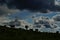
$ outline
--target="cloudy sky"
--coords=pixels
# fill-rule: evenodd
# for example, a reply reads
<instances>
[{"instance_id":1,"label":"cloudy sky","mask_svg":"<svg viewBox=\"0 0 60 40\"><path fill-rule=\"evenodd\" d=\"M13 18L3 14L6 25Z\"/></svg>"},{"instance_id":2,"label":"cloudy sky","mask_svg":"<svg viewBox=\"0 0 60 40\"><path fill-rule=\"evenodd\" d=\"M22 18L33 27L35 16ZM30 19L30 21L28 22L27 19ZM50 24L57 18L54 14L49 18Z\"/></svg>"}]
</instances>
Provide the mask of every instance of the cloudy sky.
<instances>
[{"instance_id":1,"label":"cloudy sky","mask_svg":"<svg viewBox=\"0 0 60 40\"><path fill-rule=\"evenodd\" d=\"M29 18L34 15L38 16L36 17L43 15L41 16L46 16L52 17L55 13L55 11L60 11L60 6L56 6L54 3L54 0L45 0L47 1L43 0L0 0L0 16L5 16L3 17L7 16L13 18L16 16L17 16L21 19L25 19ZM49 13L52 12L54 13ZM49 15L47 15L47 14L48 14Z\"/></svg>"},{"instance_id":2,"label":"cloudy sky","mask_svg":"<svg viewBox=\"0 0 60 40\"><path fill-rule=\"evenodd\" d=\"M58 14L55 12L59 12L60 10L60 6L57 1L57 5L55 5L54 0L0 0L0 18L2 18L6 16L6 17L15 18L17 16L21 19L25 20L31 23L32 23L31 15L32 16L36 15L34 16L36 17L45 16L51 18L56 15ZM48 30L50 29L45 29L47 30L44 29L45 31ZM59 20L60 20L60 18L57 19ZM56 19L58 18L54 18ZM60 13L59 14L60 16Z\"/></svg>"},{"instance_id":3,"label":"cloudy sky","mask_svg":"<svg viewBox=\"0 0 60 40\"><path fill-rule=\"evenodd\" d=\"M47 12L50 12L50 11L60 11L60 6L57 6L54 4L54 0L0 0L0 16L4 16L8 14L9 15L9 14L20 13L21 15L26 13L28 13L27 15L29 14L30 15L30 14L35 14L35 13L40 12L46 14ZM25 10L27 10L25 11ZM26 12L24 13L24 12ZM24 12L23 11L24 11Z\"/></svg>"}]
</instances>

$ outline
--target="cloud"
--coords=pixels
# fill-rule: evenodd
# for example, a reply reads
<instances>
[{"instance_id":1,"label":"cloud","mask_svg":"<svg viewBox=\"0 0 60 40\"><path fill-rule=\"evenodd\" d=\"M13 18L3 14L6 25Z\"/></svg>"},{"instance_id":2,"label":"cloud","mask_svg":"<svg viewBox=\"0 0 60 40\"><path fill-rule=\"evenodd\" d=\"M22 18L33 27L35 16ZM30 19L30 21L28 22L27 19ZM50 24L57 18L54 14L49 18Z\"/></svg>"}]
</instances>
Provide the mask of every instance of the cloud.
<instances>
[{"instance_id":1,"label":"cloud","mask_svg":"<svg viewBox=\"0 0 60 40\"><path fill-rule=\"evenodd\" d=\"M46 18L42 19L45 21L44 22L46 21L48 22L50 26L45 26L44 25L46 25L46 23L43 23L45 24L41 26L39 29L39 27L35 27L40 30L38 31L45 32L49 32L56 33L58 30L60 33L60 26L58 24L54 24L57 22L55 21L54 20L49 18L48 20L47 20L48 19L44 20ZM40 16L39 18L35 18L38 19L37 22L39 20ZM38 26L40 24L39 22ZM36 24L35 24L36 26L38 25ZM42 17L44 17L43 15ZM52 24L53 24L53 25L52 26Z\"/></svg>"},{"instance_id":2,"label":"cloud","mask_svg":"<svg viewBox=\"0 0 60 40\"><path fill-rule=\"evenodd\" d=\"M56 21L60 21L60 14L53 16L53 20Z\"/></svg>"},{"instance_id":3,"label":"cloud","mask_svg":"<svg viewBox=\"0 0 60 40\"><path fill-rule=\"evenodd\" d=\"M59 6L55 6L54 4L54 0L2 0L4 1L0 1L0 4L7 4L8 8L12 9L16 8L14 9L24 10L25 9L35 12L37 11L46 13L47 11L48 13L47 9L51 11L56 11L56 10L60 11L60 7Z\"/></svg>"},{"instance_id":4,"label":"cloud","mask_svg":"<svg viewBox=\"0 0 60 40\"><path fill-rule=\"evenodd\" d=\"M19 12L21 11L17 9L9 9L5 3L4 5L0 5L0 16L4 16L5 15L14 13Z\"/></svg>"}]
</instances>

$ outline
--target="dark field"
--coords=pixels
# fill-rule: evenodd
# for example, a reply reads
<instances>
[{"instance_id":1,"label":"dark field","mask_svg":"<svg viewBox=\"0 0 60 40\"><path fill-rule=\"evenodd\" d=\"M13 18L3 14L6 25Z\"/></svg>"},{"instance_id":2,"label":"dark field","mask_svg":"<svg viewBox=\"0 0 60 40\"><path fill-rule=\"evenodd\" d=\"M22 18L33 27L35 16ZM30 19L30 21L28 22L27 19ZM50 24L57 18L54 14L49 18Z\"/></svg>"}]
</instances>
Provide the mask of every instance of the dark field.
<instances>
[{"instance_id":1,"label":"dark field","mask_svg":"<svg viewBox=\"0 0 60 40\"><path fill-rule=\"evenodd\" d=\"M57 33L50 33L38 32L38 30L34 31L32 29L30 30L26 30L19 28L21 29L8 28L4 26L0 26L0 40L60 40L60 35L57 31Z\"/></svg>"}]
</instances>

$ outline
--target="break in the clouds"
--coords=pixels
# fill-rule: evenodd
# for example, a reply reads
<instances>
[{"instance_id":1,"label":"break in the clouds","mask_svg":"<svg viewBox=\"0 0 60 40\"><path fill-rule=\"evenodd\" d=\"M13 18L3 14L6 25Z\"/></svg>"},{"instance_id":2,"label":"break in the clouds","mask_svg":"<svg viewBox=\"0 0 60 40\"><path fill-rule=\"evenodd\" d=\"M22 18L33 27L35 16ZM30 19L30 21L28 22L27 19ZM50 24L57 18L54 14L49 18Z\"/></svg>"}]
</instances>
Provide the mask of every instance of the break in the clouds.
<instances>
[{"instance_id":1,"label":"break in the clouds","mask_svg":"<svg viewBox=\"0 0 60 40\"><path fill-rule=\"evenodd\" d=\"M55 0L0 0L0 4L3 5L3 4L7 4L8 8L12 8L21 9L19 10L27 9L31 11L34 11L45 12L48 10L46 9L53 11L60 11L60 6L55 6Z\"/></svg>"}]
</instances>

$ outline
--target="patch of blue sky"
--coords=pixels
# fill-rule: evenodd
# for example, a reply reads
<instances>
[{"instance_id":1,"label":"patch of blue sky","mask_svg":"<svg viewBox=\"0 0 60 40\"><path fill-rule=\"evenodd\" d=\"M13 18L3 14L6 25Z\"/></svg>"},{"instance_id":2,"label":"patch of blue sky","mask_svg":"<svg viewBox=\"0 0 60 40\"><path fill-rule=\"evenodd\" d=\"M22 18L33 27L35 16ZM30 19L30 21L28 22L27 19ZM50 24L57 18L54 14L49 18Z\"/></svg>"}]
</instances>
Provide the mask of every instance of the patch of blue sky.
<instances>
[{"instance_id":1,"label":"patch of blue sky","mask_svg":"<svg viewBox=\"0 0 60 40\"><path fill-rule=\"evenodd\" d=\"M44 13L45 14L42 13L38 15L37 13L37 17L43 16L51 18L57 14L58 13L53 12L51 13L46 13L48 14Z\"/></svg>"},{"instance_id":2,"label":"patch of blue sky","mask_svg":"<svg viewBox=\"0 0 60 40\"><path fill-rule=\"evenodd\" d=\"M16 16L20 18L21 19L26 19L28 16L33 15L29 12L18 12L13 14L8 16L8 17L13 18L17 17Z\"/></svg>"},{"instance_id":3,"label":"patch of blue sky","mask_svg":"<svg viewBox=\"0 0 60 40\"><path fill-rule=\"evenodd\" d=\"M12 19L16 17L17 16L21 19L23 19L30 23L34 22L33 21L31 17L30 19L30 16L36 15L36 17L44 16L47 17L51 18L57 14L56 12L46 13L48 14L44 13L39 13L41 14L36 13L32 13L28 11L29 12L25 11L21 11L23 12L18 12L7 17L10 17Z\"/></svg>"},{"instance_id":4,"label":"patch of blue sky","mask_svg":"<svg viewBox=\"0 0 60 40\"><path fill-rule=\"evenodd\" d=\"M44 16L50 18L51 18L56 15L58 14L56 13L52 12L54 13L46 13L48 14L44 13L46 14L40 13L41 14L36 14L35 13L36 17ZM30 24L31 23L33 22L32 18L28 18L27 20Z\"/></svg>"}]
</instances>

